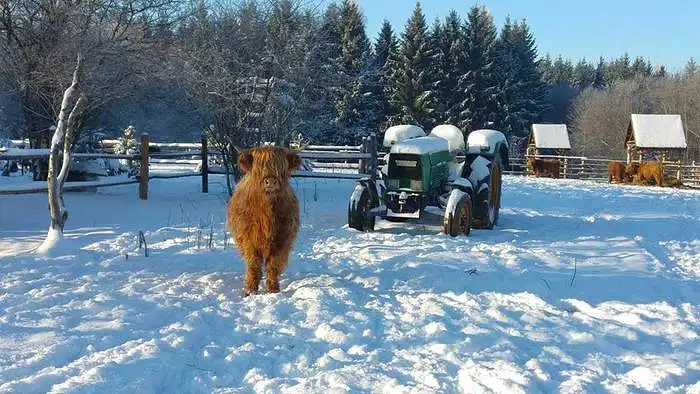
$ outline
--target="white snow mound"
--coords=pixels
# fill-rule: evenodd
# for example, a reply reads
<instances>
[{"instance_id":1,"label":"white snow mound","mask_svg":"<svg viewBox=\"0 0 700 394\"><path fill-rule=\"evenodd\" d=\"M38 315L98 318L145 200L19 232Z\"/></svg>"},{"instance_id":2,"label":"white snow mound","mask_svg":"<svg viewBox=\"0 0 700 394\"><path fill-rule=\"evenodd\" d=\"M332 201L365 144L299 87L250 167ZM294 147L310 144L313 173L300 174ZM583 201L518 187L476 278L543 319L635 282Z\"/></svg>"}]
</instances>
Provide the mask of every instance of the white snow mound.
<instances>
[{"instance_id":1,"label":"white snow mound","mask_svg":"<svg viewBox=\"0 0 700 394\"><path fill-rule=\"evenodd\" d=\"M467 139L468 153L480 153L482 146L489 146L489 153L493 153L493 150L497 142L504 141L507 147L507 141L504 134L500 131L488 129L481 129L470 132Z\"/></svg>"},{"instance_id":2,"label":"white snow mound","mask_svg":"<svg viewBox=\"0 0 700 394\"><path fill-rule=\"evenodd\" d=\"M426 134L422 128L418 126L414 125L396 125L388 128L385 132L383 143L383 147L390 147L401 142L409 139L421 137L425 137Z\"/></svg>"},{"instance_id":3,"label":"white snow mound","mask_svg":"<svg viewBox=\"0 0 700 394\"><path fill-rule=\"evenodd\" d=\"M450 152L454 152L461 149L465 149L465 142L464 137L462 131L457 127L452 125L446 124L442 124L444 125L439 125L432 129L429 136L433 136L441 138L447 140Z\"/></svg>"}]
</instances>

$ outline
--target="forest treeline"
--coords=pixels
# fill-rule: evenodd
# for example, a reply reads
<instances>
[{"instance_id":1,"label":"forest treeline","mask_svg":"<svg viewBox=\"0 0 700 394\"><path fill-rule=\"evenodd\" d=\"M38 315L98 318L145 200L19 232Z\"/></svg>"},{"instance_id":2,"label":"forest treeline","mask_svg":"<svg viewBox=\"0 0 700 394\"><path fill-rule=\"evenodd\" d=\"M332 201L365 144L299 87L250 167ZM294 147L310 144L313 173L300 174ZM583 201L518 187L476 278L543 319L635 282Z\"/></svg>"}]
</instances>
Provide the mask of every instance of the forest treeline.
<instances>
[{"instance_id":1,"label":"forest treeline","mask_svg":"<svg viewBox=\"0 0 700 394\"><path fill-rule=\"evenodd\" d=\"M78 52L82 53L85 95L88 103L79 119L81 132L98 131L116 137L130 124L139 132L148 132L154 140L193 140L205 131L221 146L248 146L270 141L283 145L297 139L316 143L357 144L365 134L380 133L391 124L414 123L428 129L440 123L454 123L466 132L483 127L496 128L513 137L526 136L532 122L569 123L576 151L583 154L619 156L629 112L682 113L690 136L698 136L698 67L692 59L683 71L672 74L640 57L632 59L626 54L613 60L576 61L538 53L537 42L525 20L507 19L499 30L485 5L454 11L434 21L427 21L419 2L404 26L393 26L385 20L377 37L368 37L362 11L355 1L345 0L323 7L307 1L289 0L190 3L183 0L118 0L110 2L75 2L48 0L19 0L0 3L0 133L10 137L45 136L55 122L63 90L68 85Z\"/></svg>"}]
</instances>

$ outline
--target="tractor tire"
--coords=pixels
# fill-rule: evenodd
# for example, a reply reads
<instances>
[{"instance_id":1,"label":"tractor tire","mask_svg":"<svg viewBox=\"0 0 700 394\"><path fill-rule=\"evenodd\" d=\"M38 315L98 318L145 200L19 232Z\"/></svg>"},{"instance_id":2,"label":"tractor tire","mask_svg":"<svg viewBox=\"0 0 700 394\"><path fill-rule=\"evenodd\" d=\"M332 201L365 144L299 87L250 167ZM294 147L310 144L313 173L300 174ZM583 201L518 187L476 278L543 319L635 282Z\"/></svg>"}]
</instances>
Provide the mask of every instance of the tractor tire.
<instances>
[{"instance_id":1,"label":"tractor tire","mask_svg":"<svg viewBox=\"0 0 700 394\"><path fill-rule=\"evenodd\" d=\"M460 234L467 236L470 234L472 217L472 201L467 193L462 194L457 203L447 207L444 215L443 228L444 233L454 237Z\"/></svg>"},{"instance_id":2,"label":"tractor tire","mask_svg":"<svg viewBox=\"0 0 700 394\"><path fill-rule=\"evenodd\" d=\"M501 161L498 154L491 163L488 184L488 193L485 200L478 199L481 203L486 205L484 209L480 210L479 216L474 220L475 224L475 228L491 230L498 223L501 200L501 185L502 181L501 174Z\"/></svg>"},{"instance_id":3,"label":"tractor tire","mask_svg":"<svg viewBox=\"0 0 700 394\"><path fill-rule=\"evenodd\" d=\"M349 227L363 232L372 231L374 230L375 222L375 216L370 211L372 208L372 202L370 196L370 192L364 185L357 185L351 196L348 209L348 221Z\"/></svg>"}]
</instances>

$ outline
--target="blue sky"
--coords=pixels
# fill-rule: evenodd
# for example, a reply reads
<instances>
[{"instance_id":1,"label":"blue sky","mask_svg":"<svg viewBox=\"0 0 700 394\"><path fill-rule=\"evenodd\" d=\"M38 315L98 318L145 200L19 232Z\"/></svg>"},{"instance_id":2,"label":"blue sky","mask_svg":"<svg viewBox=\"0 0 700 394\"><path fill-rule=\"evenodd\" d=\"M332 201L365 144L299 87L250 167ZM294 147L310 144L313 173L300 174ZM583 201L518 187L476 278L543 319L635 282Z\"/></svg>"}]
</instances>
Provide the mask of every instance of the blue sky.
<instances>
[{"instance_id":1,"label":"blue sky","mask_svg":"<svg viewBox=\"0 0 700 394\"><path fill-rule=\"evenodd\" d=\"M598 57L615 58L627 51L631 57L641 56L656 64L664 64L672 71L682 68L691 56L700 62L700 0L668 0L662 1L630 0L491 0L478 2L490 10L499 29L508 15L515 19L526 19L534 34L540 53L561 54L575 61L582 57L597 61ZM401 32L415 5L415 0L357 0L365 15L369 37L374 41L383 20L388 18L396 32ZM430 25L436 17L444 18L452 8L457 10L462 17L476 1L424 0L420 3Z\"/></svg>"}]
</instances>

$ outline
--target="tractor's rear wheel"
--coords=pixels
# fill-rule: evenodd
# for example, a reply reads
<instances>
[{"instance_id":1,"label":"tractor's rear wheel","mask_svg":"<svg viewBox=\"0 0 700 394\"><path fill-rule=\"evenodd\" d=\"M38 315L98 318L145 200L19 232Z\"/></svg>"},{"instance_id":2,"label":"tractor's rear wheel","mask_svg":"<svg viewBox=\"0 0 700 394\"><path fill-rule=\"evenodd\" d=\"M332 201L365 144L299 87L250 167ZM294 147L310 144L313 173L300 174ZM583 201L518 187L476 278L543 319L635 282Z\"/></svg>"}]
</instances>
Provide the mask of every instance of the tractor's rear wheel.
<instances>
[{"instance_id":1,"label":"tractor's rear wheel","mask_svg":"<svg viewBox=\"0 0 700 394\"><path fill-rule=\"evenodd\" d=\"M483 229L492 229L498 222L501 200L501 185L502 181L501 174L501 161L499 155L496 156L491 163L491 167L489 172L488 189L488 193L485 200L478 200L487 205L485 209L481 210L477 220L474 221L478 224L475 227Z\"/></svg>"},{"instance_id":2,"label":"tractor's rear wheel","mask_svg":"<svg viewBox=\"0 0 700 394\"><path fill-rule=\"evenodd\" d=\"M348 209L348 223L350 228L365 232L374 230L375 222L375 216L370 212L372 208L372 202L370 196L370 192L364 185L357 185L351 196Z\"/></svg>"},{"instance_id":3,"label":"tractor's rear wheel","mask_svg":"<svg viewBox=\"0 0 700 394\"><path fill-rule=\"evenodd\" d=\"M501 158L497 155L493 162L490 175L489 196L489 208L488 206L489 215L490 229L497 224L499 217L501 201L501 188L502 184L501 169Z\"/></svg>"}]
</instances>

